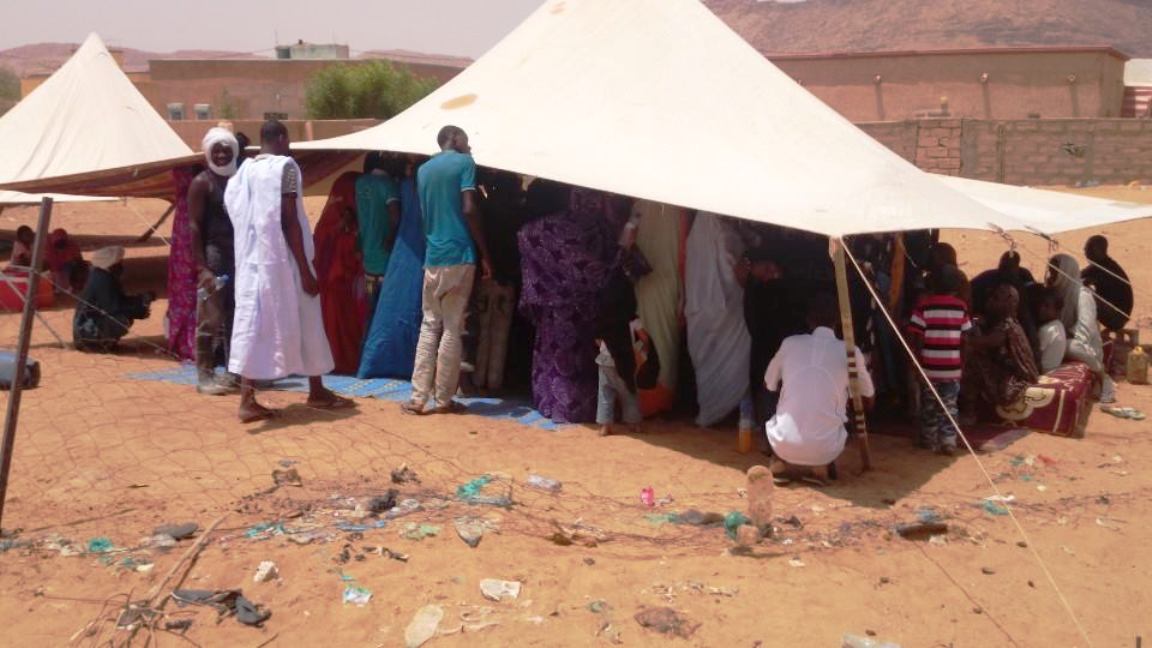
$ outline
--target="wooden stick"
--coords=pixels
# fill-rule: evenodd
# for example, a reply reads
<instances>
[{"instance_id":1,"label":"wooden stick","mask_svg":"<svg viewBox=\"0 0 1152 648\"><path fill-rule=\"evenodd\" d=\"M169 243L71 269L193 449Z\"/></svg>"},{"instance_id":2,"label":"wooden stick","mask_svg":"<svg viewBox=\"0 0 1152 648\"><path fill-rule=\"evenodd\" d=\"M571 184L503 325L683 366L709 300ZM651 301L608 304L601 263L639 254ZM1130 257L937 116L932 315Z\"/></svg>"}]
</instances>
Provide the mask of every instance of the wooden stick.
<instances>
[{"instance_id":1,"label":"wooden stick","mask_svg":"<svg viewBox=\"0 0 1152 648\"><path fill-rule=\"evenodd\" d=\"M136 244L147 242L152 237L162 224L166 221L176 208L176 204L172 203L155 224L150 227L147 231L135 240Z\"/></svg>"},{"instance_id":2,"label":"wooden stick","mask_svg":"<svg viewBox=\"0 0 1152 648\"><path fill-rule=\"evenodd\" d=\"M227 513L214 520L197 540L185 553L175 565L171 568L157 585L153 588L148 597L149 608L155 606L160 595L164 588L182 566L196 556L205 546L212 532L221 524L228 514Z\"/></svg>"},{"instance_id":3,"label":"wooden stick","mask_svg":"<svg viewBox=\"0 0 1152 648\"><path fill-rule=\"evenodd\" d=\"M861 456L862 470L867 472L872 467L867 425L862 396L859 387L859 371L866 371L867 367L858 367L856 360L853 320L852 316L843 239L832 239L831 243L843 333L847 358L849 377L849 389L854 410L853 425Z\"/></svg>"}]
</instances>

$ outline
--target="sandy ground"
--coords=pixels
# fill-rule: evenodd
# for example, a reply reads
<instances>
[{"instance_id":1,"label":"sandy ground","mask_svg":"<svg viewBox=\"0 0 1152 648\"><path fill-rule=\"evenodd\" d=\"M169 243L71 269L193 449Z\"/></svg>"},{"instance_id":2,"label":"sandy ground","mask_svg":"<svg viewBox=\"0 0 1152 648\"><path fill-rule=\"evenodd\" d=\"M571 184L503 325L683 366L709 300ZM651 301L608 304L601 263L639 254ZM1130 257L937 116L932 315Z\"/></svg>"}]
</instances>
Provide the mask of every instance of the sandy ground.
<instances>
[{"instance_id":1,"label":"sandy ground","mask_svg":"<svg viewBox=\"0 0 1152 648\"><path fill-rule=\"evenodd\" d=\"M154 646L400 646L415 611L436 604L445 612L434 646L584 645L837 646L846 631L918 646L1087 646L1035 556L1041 557L1094 646L1127 647L1152 634L1152 546L1145 538L1152 511L1152 477L1141 469L1152 461L1152 424L1094 414L1086 439L1072 440L1033 434L996 453L947 459L917 451L903 438L879 435L873 438L876 469L860 476L855 449L847 450L842 480L825 490L792 486L776 491L777 536L746 555L733 554L722 529L667 524L659 516L692 508L723 513L745 508L743 472L757 460L736 453L734 430L701 431L676 422L650 424L644 434L599 439L590 428L570 427L554 432L473 416L415 419L400 416L397 404L367 399L341 415L304 409L300 393L271 393L268 401L287 410L275 424L247 428L233 422L235 399L200 397L186 387L127 379L129 374L172 368L173 362L150 345L162 344L161 303L124 355L100 358L57 348L43 325L35 328L33 355L44 365L43 385L25 393L4 528L21 529L15 546L0 554L0 646L104 645L128 635L112 630L118 605L147 598L193 541L167 551L138 547L158 524L225 519L184 578L184 587L213 589L236 588L274 612L263 629L247 628L208 609L165 607L171 619L194 618L185 639L157 632ZM86 247L140 235L164 208L157 202L59 208L57 222L84 236ZM1134 276L1140 319L1152 315L1152 269L1143 261L1152 251L1152 223L1109 227L1115 255ZM355 536L334 526L359 520L348 498L369 498L393 488L424 503L426 509ZM500 474L511 481L512 509L465 505L454 498L456 487L481 474ZM951 232L970 275L993 265L1006 244L995 236ZM695 629L688 639L671 639L641 627L632 617L643 608L662 606L679 610ZM903 540L891 532L893 525L914 521L928 508L945 518L951 533L931 543ZM162 285L164 245L158 240L129 252L139 285ZM980 505L992 492L985 470L1013 503L1029 545L1008 517L990 515ZM461 515L485 518L492 527L475 550L456 537L452 521ZM516 601L490 602L480 596L483 577L521 581L524 588ZM1152 389L1121 384L1123 403L1152 412ZM1039 272L1048 243L1021 238L1027 265ZM557 496L523 487L533 472L564 482ZM273 489L272 472L290 465L298 471L304 486ZM349 582L374 592L366 607L343 604L342 593ZM439 535L418 541L400 537L408 522L441 526ZM277 562L280 580L254 584L253 573L263 559ZM420 484L391 485L388 473L405 463L420 476ZM4 211L0 228L9 231L35 217L30 209ZM0 314L0 339L14 345L19 318ZM672 500L649 510L637 497L647 487ZM71 309L48 311L49 322L67 336ZM87 553L90 539L111 539L115 554ZM409 556L406 563L379 554L380 546ZM1069 235L1061 245L1077 251L1085 236ZM1152 201L1152 193L1116 190L1131 197Z\"/></svg>"}]
</instances>

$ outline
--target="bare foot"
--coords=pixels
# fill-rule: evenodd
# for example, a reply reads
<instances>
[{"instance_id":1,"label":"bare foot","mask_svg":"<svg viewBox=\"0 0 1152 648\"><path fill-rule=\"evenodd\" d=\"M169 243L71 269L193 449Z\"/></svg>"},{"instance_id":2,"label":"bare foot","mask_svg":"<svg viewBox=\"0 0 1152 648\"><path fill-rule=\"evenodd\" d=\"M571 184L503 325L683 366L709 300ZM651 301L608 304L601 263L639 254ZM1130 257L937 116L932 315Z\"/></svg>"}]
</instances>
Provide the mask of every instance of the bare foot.
<instances>
[{"instance_id":1,"label":"bare foot","mask_svg":"<svg viewBox=\"0 0 1152 648\"><path fill-rule=\"evenodd\" d=\"M402 413L410 415L421 416L425 415L424 405L410 401L401 405L401 409Z\"/></svg>"},{"instance_id":2,"label":"bare foot","mask_svg":"<svg viewBox=\"0 0 1152 648\"><path fill-rule=\"evenodd\" d=\"M449 403L445 405L433 408L430 412L432 414L461 414L466 412L467 408L459 402L453 401L449 401Z\"/></svg>"},{"instance_id":3,"label":"bare foot","mask_svg":"<svg viewBox=\"0 0 1152 648\"><path fill-rule=\"evenodd\" d=\"M599 432L599 436L604 437L612 435L612 426L609 424L605 424L601 426Z\"/></svg>"},{"instance_id":4,"label":"bare foot","mask_svg":"<svg viewBox=\"0 0 1152 648\"><path fill-rule=\"evenodd\" d=\"M309 396L306 404L310 407L318 409L330 410L343 409L351 407L355 404L351 399L344 398L337 395L329 390L325 389Z\"/></svg>"},{"instance_id":5,"label":"bare foot","mask_svg":"<svg viewBox=\"0 0 1152 648\"><path fill-rule=\"evenodd\" d=\"M254 401L248 404L242 404L238 413L241 422L247 424L270 419L275 416L275 411L265 407Z\"/></svg>"}]
</instances>

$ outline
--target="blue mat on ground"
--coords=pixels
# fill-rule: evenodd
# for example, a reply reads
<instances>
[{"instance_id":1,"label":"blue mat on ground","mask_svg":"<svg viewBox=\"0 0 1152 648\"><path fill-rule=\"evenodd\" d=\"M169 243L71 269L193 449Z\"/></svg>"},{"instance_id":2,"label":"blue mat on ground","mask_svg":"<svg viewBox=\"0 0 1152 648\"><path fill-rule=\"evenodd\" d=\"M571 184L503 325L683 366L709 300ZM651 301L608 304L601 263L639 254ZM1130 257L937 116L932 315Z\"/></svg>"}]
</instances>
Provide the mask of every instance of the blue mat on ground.
<instances>
[{"instance_id":1,"label":"blue mat on ground","mask_svg":"<svg viewBox=\"0 0 1152 648\"><path fill-rule=\"evenodd\" d=\"M411 385L409 381L386 379L362 379L346 376L329 375L322 378L326 387L344 396L356 398L376 398L390 401L405 402L411 397ZM557 426L532 408L529 402L521 400L490 398L464 398L459 400L467 409L467 414L499 419L505 419L546 430L555 430ZM179 367L153 372L128 374L128 379L193 386L198 382L194 365L186 364ZM294 377L276 381L274 390L307 393L307 379Z\"/></svg>"}]
</instances>

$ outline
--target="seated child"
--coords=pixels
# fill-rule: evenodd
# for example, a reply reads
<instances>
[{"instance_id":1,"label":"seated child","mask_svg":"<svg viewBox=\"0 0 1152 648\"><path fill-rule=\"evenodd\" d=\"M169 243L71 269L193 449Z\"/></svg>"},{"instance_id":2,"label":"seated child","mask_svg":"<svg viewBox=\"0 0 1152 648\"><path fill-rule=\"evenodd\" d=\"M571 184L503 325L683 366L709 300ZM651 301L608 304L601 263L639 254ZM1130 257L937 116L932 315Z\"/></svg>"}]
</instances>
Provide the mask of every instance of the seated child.
<instances>
[{"instance_id":1,"label":"seated child","mask_svg":"<svg viewBox=\"0 0 1152 648\"><path fill-rule=\"evenodd\" d=\"M1062 294L1054 288L1045 288L1041 294L1037 306L1037 321L1040 325L1038 333L1039 343L1041 372L1045 373L1055 370L1063 364L1068 345L1066 330L1061 320L1061 315L1064 303Z\"/></svg>"}]
</instances>

